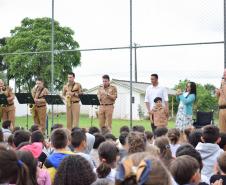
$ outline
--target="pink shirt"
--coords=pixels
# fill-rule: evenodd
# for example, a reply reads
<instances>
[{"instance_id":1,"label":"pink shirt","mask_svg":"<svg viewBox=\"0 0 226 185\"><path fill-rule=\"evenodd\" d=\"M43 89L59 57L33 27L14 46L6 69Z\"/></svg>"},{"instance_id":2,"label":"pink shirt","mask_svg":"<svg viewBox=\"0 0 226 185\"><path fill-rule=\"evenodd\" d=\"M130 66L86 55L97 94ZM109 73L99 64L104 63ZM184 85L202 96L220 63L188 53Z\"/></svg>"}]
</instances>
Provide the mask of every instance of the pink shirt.
<instances>
[{"instance_id":1,"label":"pink shirt","mask_svg":"<svg viewBox=\"0 0 226 185\"><path fill-rule=\"evenodd\" d=\"M40 155L42 152L43 144L40 142L34 142L34 143L26 145L20 148L19 150L23 150L30 151L33 155L36 160Z\"/></svg>"},{"instance_id":2,"label":"pink shirt","mask_svg":"<svg viewBox=\"0 0 226 185\"><path fill-rule=\"evenodd\" d=\"M47 170L38 168L37 171L37 179L38 185L51 185L50 175L49 174Z\"/></svg>"},{"instance_id":3,"label":"pink shirt","mask_svg":"<svg viewBox=\"0 0 226 185\"><path fill-rule=\"evenodd\" d=\"M46 169L42 169L38 167L37 168L37 179L38 185L51 185L51 181L50 176L47 170ZM6 185L17 185L15 184L3 184Z\"/></svg>"}]
</instances>

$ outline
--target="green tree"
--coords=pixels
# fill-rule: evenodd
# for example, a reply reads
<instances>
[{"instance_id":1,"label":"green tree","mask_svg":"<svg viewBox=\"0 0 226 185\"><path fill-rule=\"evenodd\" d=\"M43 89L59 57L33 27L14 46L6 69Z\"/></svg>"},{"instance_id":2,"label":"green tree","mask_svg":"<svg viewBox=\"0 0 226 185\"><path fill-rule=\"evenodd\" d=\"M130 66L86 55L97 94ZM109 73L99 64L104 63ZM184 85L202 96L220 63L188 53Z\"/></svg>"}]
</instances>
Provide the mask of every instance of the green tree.
<instances>
[{"instance_id":1,"label":"green tree","mask_svg":"<svg viewBox=\"0 0 226 185\"><path fill-rule=\"evenodd\" d=\"M11 37L7 38L4 46L0 48L0 53L37 52L41 52L43 53L28 54L6 55L4 56L4 60L7 66L8 74L8 79L15 79L17 86L30 91L34 84L37 77L43 78L48 88L50 88L51 84L51 53L43 51L51 51L51 18L38 18L34 19L26 18L22 20L22 21L20 26L14 28L11 32ZM72 69L80 64L80 59L81 55L79 51L67 52L58 52L61 50L77 49L80 45L73 39L74 31L67 27L62 27L56 20L54 23L55 29L54 50L55 48L54 57L54 86L55 90L60 90L65 82L67 78L67 73L72 71Z\"/></svg>"},{"instance_id":2,"label":"green tree","mask_svg":"<svg viewBox=\"0 0 226 185\"><path fill-rule=\"evenodd\" d=\"M3 60L3 56L1 54L0 56L0 71L2 71L6 70L7 66L6 68L6 65ZM6 38L2 37L4 38L0 38L0 48L1 48L6 45Z\"/></svg>"},{"instance_id":3,"label":"green tree","mask_svg":"<svg viewBox=\"0 0 226 185\"><path fill-rule=\"evenodd\" d=\"M7 71L7 66L3 59L3 57L4 56L0 55L0 79L3 79L5 82L7 79L7 74L6 71L7 73L6 69ZM0 38L0 48L1 48L6 45L6 38L4 37L2 38Z\"/></svg>"},{"instance_id":4,"label":"green tree","mask_svg":"<svg viewBox=\"0 0 226 185\"><path fill-rule=\"evenodd\" d=\"M214 96L215 87L211 84L204 84L206 85L198 84L197 82L197 95L193 110L194 110L195 113L197 110L204 111L209 111L214 110L216 113L218 105L217 104L217 99L215 95ZM188 80L182 80L184 81L180 81L174 88L176 91L176 89L180 89L183 91L184 91ZM174 108L176 114L178 108L179 102L176 102L174 97ZM170 97L169 100L170 108L172 105L172 97Z\"/></svg>"},{"instance_id":5,"label":"green tree","mask_svg":"<svg viewBox=\"0 0 226 185\"><path fill-rule=\"evenodd\" d=\"M204 88L210 92L213 96L215 95L215 91L216 87L214 85L210 84L206 84L205 83Z\"/></svg>"},{"instance_id":6,"label":"green tree","mask_svg":"<svg viewBox=\"0 0 226 185\"><path fill-rule=\"evenodd\" d=\"M195 110L206 111L210 111L212 110L216 111L218 106L217 105L217 97L212 93L212 89L207 89L204 84L204 86L203 86L199 84L196 86L198 87L197 90L197 100L194 107Z\"/></svg>"}]
</instances>

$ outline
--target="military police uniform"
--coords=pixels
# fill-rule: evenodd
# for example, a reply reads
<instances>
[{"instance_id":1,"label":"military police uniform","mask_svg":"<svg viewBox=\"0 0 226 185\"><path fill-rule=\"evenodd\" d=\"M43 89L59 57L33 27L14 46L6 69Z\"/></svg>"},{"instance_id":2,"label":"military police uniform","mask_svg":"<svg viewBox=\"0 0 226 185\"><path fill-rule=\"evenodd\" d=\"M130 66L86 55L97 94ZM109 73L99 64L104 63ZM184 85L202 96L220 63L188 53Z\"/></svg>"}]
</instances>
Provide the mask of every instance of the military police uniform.
<instances>
[{"instance_id":1,"label":"military police uniform","mask_svg":"<svg viewBox=\"0 0 226 185\"><path fill-rule=\"evenodd\" d=\"M105 86L101 85L98 90L98 92L97 94L100 102L99 111L98 115L100 128L102 128L105 126L109 128L111 131L112 127L112 119L114 107L114 104L117 97L117 89L115 86L111 85L107 86L109 87L103 87Z\"/></svg>"},{"instance_id":2,"label":"military police uniform","mask_svg":"<svg viewBox=\"0 0 226 185\"><path fill-rule=\"evenodd\" d=\"M13 101L14 97L15 97L13 91L12 93L12 88L11 88L7 86L3 86L2 91L1 90L0 94L5 94L7 98L12 98L12 100L9 100L7 105L1 105L2 107L2 120L3 122L7 120L10 120L14 128L15 124L15 112L14 99Z\"/></svg>"},{"instance_id":3,"label":"military police uniform","mask_svg":"<svg viewBox=\"0 0 226 185\"><path fill-rule=\"evenodd\" d=\"M46 125L46 118L47 106L46 101L44 97L44 96L49 94L49 92L47 88L43 87L42 88L38 87L34 87L32 90L32 95L34 99L38 99L38 102L35 103L33 109L33 115L34 123L40 126L41 129L43 133L45 133Z\"/></svg>"},{"instance_id":4,"label":"military police uniform","mask_svg":"<svg viewBox=\"0 0 226 185\"><path fill-rule=\"evenodd\" d=\"M219 93L219 98L218 102L219 106L219 127L220 131L226 133L226 82L223 80L222 79L221 86Z\"/></svg>"},{"instance_id":5,"label":"military police uniform","mask_svg":"<svg viewBox=\"0 0 226 185\"><path fill-rule=\"evenodd\" d=\"M67 124L67 128L71 130L73 126L74 127L78 127L79 125L80 107L80 100L79 96L82 92L82 88L80 83L75 82L72 84L67 83L63 88L63 95L65 98L66 104L66 108ZM72 96L68 95L69 92L74 94Z\"/></svg>"}]
</instances>

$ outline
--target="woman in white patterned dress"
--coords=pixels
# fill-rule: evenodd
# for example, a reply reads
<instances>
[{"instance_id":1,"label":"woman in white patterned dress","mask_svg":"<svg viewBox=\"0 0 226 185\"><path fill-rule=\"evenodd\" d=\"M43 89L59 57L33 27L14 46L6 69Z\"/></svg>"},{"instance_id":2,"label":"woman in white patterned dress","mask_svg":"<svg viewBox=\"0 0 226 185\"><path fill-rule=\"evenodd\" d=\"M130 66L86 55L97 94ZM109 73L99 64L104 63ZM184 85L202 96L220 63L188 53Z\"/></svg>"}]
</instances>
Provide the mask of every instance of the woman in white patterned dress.
<instances>
[{"instance_id":1,"label":"woman in white patterned dress","mask_svg":"<svg viewBox=\"0 0 226 185\"><path fill-rule=\"evenodd\" d=\"M179 105L177 114L176 119L176 128L180 129L180 131L184 131L185 129L193 124L192 114L193 112L193 105L196 99L196 84L193 82L188 82L186 86L186 91L182 93L180 89L179 91L178 89L176 99L180 102Z\"/></svg>"}]
</instances>

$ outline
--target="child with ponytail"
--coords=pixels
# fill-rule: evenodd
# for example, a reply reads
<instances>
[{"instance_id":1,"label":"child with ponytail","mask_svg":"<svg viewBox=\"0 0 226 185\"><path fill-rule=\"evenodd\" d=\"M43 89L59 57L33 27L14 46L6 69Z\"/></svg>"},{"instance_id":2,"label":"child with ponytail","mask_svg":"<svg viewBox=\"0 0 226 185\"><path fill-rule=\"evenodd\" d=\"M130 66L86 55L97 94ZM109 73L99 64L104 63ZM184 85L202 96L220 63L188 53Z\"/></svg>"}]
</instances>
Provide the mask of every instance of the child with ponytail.
<instances>
[{"instance_id":1,"label":"child with ponytail","mask_svg":"<svg viewBox=\"0 0 226 185\"><path fill-rule=\"evenodd\" d=\"M115 171L116 166L117 156L119 155L119 151L115 144L111 142L107 141L106 141L102 143L101 144L98 149L98 152L100 161L100 165L96 168L97 177L101 179L105 178L109 180L114 183L115 182L115 178L116 170Z\"/></svg>"}]
</instances>

